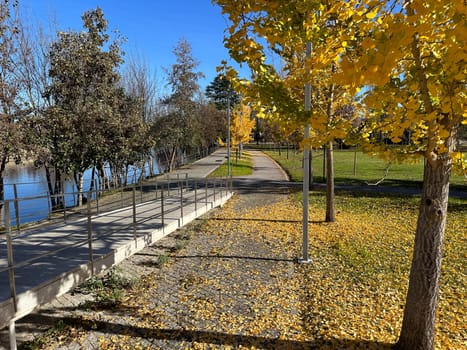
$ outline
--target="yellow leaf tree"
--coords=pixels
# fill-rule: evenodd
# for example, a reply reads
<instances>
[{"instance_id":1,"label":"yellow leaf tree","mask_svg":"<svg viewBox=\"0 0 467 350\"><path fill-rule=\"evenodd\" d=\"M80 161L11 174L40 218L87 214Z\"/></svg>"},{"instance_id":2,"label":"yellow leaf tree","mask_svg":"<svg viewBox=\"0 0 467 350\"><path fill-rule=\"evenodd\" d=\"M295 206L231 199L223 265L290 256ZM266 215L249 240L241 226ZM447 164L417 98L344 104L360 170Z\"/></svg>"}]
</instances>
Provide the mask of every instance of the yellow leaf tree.
<instances>
[{"instance_id":1,"label":"yellow leaf tree","mask_svg":"<svg viewBox=\"0 0 467 350\"><path fill-rule=\"evenodd\" d=\"M251 111L250 107L244 104L240 104L232 110L231 121L231 149L238 149L240 158L242 156L243 146L244 143L247 143L252 140L252 131L255 126L255 120L251 118Z\"/></svg>"},{"instance_id":2,"label":"yellow leaf tree","mask_svg":"<svg viewBox=\"0 0 467 350\"><path fill-rule=\"evenodd\" d=\"M346 135L349 130L347 123L338 123L329 111L336 110L334 94L338 86L342 96L353 97L364 87L361 106L365 108L363 136L367 149L386 155L394 152L399 157L423 156L425 160L423 187L414 244L414 250L403 322L397 349L433 349L434 329L441 264L441 252L447 213L450 172L454 161L465 172L465 161L460 153L455 150L456 133L460 125L467 122L466 102L467 14L465 0L403 0L323 1L301 0L288 1L270 0L247 0L239 2L216 0L232 23L226 43L233 58L240 62L247 62L253 73L252 83L242 82L246 97L257 101L266 111L273 106L280 112L275 114L279 121L311 122L314 131L321 142ZM310 82L319 95L312 108L312 116L303 112L303 86ZM396 144L408 130L411 136L409 145L389 148L371 136L382 133ZM285 74L278 74L274 62L268 61L267 52L272 52L284 61ZM307 59L303 54L306 40L313 44L313 54Z\"/></svg>"},{"instance_id":3,"label":"yellow leaf tree","mask_svg":"<svg viewBox=\"0 0 467 350\"><path fill-rule=\"evenodd\" d=\"M397 150L401 154L407 156L423 156L425 160L423 187L418 217L408 291L400 337L396 347L400 349L433 349L434 329L440 275L443 239L446 221L450 176L453 158L459 157L459 153L455 153L456 135L466 109L467 13L465 1L412 0L408 1L388 1L379 8L367 37L352 47L353 52L359 52L355 57L343 57L344 65L351 74L339 76L339 82L355 86L365 84L369 89L363 101L368 111L366 125L370 139L372 134L382 132L394 142L399 142L405 130L410 130L411 144ZM371 143L371 147L379 152L388 153L386 146ZM349 16L340 20L353 20Z\"/></svg>"},{"instance_id":4,"label":"yellow leaf tree","mask_svg":"<svg viewBox=\"0 0 467 350\"><path fill-rule=\"evenodd\" d=\"M247 63L252 72L252 81L239 81L236 85L259 116L267 118L278 124L283 124L288 130L292 124L303 126L311 123L312 135L302 143L306 148L327 146L327 182L326 221L335 221L334 202L334 178L332 145L336 138L344 139L352 125L351 120L353 116L343 113L344 107L354 102L347 85L338 85L331 78L340 72L340 56L345 50L347 44L341 37L355 38L355 34L349 33L347 23L337 21L333 4L341 1L331 1L325 4L313 1L249 1L237 2L218 0L217 2L229 16L232 24L229 30L230 36L224 40L233 58L240 62ZM312 87L311 112L304 109L304 83L310 83ZM305 54L305 42L312 42L313 47L309 58ZM342 6L342 10L347 11L351 8Z\"/></svg>"}]
</instances>

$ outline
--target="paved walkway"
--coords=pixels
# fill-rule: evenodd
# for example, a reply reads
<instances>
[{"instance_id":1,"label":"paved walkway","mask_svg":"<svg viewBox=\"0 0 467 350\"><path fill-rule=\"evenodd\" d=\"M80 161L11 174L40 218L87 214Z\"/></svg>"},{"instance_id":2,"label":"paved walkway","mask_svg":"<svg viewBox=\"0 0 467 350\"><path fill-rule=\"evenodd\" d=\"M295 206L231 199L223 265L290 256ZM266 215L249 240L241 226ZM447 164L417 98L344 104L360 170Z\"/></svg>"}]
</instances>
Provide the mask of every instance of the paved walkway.
<instances>
[{"instance_id":1,"label":"paved walkway","mask_svg":"<svg viewBox=\"0 0 467 350\"><path fill-rule=\"evenodd\" d=\"M218 150L211 155L181 169L160 177L158 185L139 188L132 205L130 194L130 206L109 212L97 214L95 204L92 210L94 214L71 222L53 224L30 229L11 238L14 267L14 275L16 299L12 297L11 278L8 260L7 240L3 238L0 242L0 328L8 324L10 318L19 318L31 312L36 306L50 301L54 298L63 294L89 277L92 271L97 273L115 264L134 253L226 201L231 195L227 190L227 182L200 181L226 160L226 150Z\"/></svg>"},{"instance_id":2,"label":"paved walkway","mask_svg":"<svg viewBox=\"0 0 467 350\"><path fill-rule=\"evenodd\" d=\"M254 171L253 175L234 179L234 185L235 191L243 193L255 193L255 197L262 196L261 202L266 203L269 197L280 191L284 191L287 187L287 176L274 161L260 152L250 151L253 156L254 166ZM170 175L173 177L188 171L190 178L203 178L225 160L226 153L218 150L218 152ZM60 314L65 309L71 308L82 302L82 299L78 299L66 294L54 300L50 305L43 308L48 315L56 313ZM35 311L35 315L28 316L23 320L18 320L16 325L19 341L30 339L32 334L37 333L41 325L31 328L30 321L37 316ZM54 265L72 266L77 264L81 259L85 261L88 257L87 252L87 247L83 247L77 254L70 254L69 250L62 258L55 261ZM94 249L98 250L105 249L112 249L121 240L132 240L132 229L127 232L115 235L115 240L108 238L99 245L95 245ZM110 216L121 215L116 213L107 217L107 221L102 223L95 228L104 231L109 231L109 225L119 225L116 218ZM148 256L153 257L154 248L149 247L144 249L129 259L129 264L136 259L141 263L141 257ZM148 219L138 225L138 232L143 231L152 225ZM0 334L0 349L2 344L5 346L7 333L5 329ZM137 212L160 211L160 208L143 210ZM146 239L146 244L154 244L155 240ZM142 271L132 271L132 275L140 275ZM42 270L45 274L48 269L42 266ZM126 215L132 216L130 208ZM3 289L4 283L2 283L0 288ZM79 231L75 227L73 231ZM54 244L58 240L54 238ZM161 223L156 221L156 225ZM63 240L68 239L64 236ZM83 225L87 224L86 220Z\"/></svg>"}]
</instances>

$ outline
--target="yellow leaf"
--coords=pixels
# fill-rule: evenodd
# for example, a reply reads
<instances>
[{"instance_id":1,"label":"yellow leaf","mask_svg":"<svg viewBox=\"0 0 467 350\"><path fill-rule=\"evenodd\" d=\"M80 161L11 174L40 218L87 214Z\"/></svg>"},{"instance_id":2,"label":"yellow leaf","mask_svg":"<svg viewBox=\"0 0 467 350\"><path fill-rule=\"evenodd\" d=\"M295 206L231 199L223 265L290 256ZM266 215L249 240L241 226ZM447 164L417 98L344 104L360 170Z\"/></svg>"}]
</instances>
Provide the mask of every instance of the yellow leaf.
<instances>
[{"instance_id":1,"label":"yellow leaf","mask_svg":"<svg viewBox=\"0 0 467 350\"><path fill-rule=\"evenodd\" d=\"M375 8L373 11L369 12L365 15L367 19L372 19L376 16L378 12L378 8Z\"/></svg>"}]
</instances>

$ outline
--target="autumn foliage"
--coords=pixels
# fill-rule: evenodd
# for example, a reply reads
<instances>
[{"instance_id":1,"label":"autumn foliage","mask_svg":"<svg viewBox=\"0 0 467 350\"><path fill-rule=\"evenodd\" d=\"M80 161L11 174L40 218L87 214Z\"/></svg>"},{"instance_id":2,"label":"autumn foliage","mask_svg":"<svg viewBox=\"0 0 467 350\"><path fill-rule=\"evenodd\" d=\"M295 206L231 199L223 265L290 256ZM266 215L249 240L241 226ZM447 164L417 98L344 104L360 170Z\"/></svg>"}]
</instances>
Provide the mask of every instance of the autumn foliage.
<instances>
[{"instance_id":1,"label":"autumn foliage","mask_svg":"<svg viewBox=\"0 0 467 350\"><path fill-rule=\"evenodd\" d=\"M230 127L231 139L230 144L232 149L237 149L243 144L245 144L252 140L252 131L255 125L255 120L251 114L251 109L248 105L242 104L238 104L231 112ZM223 146L227 145L222 140L218 140L221 145Z\"/></svg>"},{"instance_id":2,"label":"autumn foliage","mask_svg":"<svg viewBox=\"0 0 467 350\"><path fill-rule=\"evenodd\" d=\"M420 203L403 325L397 345L398 349L432 349L446 217L450 175L452 168L465 173L467 164L462 153L456 149L457 132L461 124L467 123L466 103L467 93L466 47L467 7L465 1L414 0L408 1L389 0L343 1L276 1L256 0L237 2L217 0L223 11L229 17L230 25L225 41L232 58L249 66L252 72L251 79L238 80L238 86L266 115L286 124L293 120L302 125L311 124L310 143L324 144L336 138L347 140L356 137L366 150L388 158L396 154L399 160L422 155L426 158L423 189ZM339 105L343 100L357 107L358 125L338 117ZM303 107L303 87L312 85L311 113L306 113ZM397 144L408 135L409 142L404 146L388 147L388 142Z\"/></svg>"}]
</instances>

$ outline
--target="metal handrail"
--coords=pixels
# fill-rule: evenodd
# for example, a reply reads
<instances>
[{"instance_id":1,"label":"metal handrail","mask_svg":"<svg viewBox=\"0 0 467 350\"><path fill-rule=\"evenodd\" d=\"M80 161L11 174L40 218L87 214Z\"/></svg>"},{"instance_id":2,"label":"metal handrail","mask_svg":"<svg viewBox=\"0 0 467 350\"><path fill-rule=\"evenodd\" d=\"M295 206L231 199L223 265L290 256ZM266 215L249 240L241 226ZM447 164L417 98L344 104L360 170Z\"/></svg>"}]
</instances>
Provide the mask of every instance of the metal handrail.
<instances>
[{"instance_id":1,"label":"metal handrail","mask_svg":"<svg viewBox=\"0 0 467 350\"><path fill-rule=\"evenodd\" d=\"M25 267L36 261L48 256L54 255L68 249L81 246L89 242L89 239L83 239L76 242L55 250L39 255L27 260L22 261L19 263L13 263L13 265L4 268L0 268L0 273L14 269ZM208 181L206 180L205 190L206 188L205 196L199 197L197 192L197 188L198 181L195 182L193 193L193 201L185 201L185 205L183 199L189 199L191 196L183 197L183 191L180 191L180 205L173 208L168 212L174 212L180 210L183 218L183 207L190 203L196 203L200 200L205 200L205 204L211 196L215 202L216 198L216 189L217 181L215 178L212 183L212 187L213 191L211 195L208 195L207 189L209 188ZM96 235L91 241L95 241L99 239L121 231L135 224L133 221L132 223L118 230L112 230L107 233ZM155 199L142 202L140 204L158 201L161 201L161 208L163 208L164 195L160 197L160 199ZM24 234L12 236L10 244L13 245L13 240L25 236L27 232L22 233ZM92 219L92 214L88 211L87 220ZM133 206L136 206L136 197L133 197ZM74 235L71 233L60 238L65 238ZM230 179L225 180L225 185L228 186L228 182ZM162 213L153 217L157 218L159 216L163 217ZM135 220L136 211L134 209L133 216ZM174 199L173 203L177 202L177 198L173 197ZM183 187L183 181L178 183ZM165 191L161 188L161 194ZM222 186L221 189L221 197L222 195ZM164 210L164 214L168 213ZM7 224L7 232L9 228ZM164 198L167 202L167 197ZM146 220L138 222L145 222ZM10 202L8 199L6 202ZM191 187L188 186L184 188ZM97 216L103 215L101 214Z\"/></svg>"}]
</instances>

